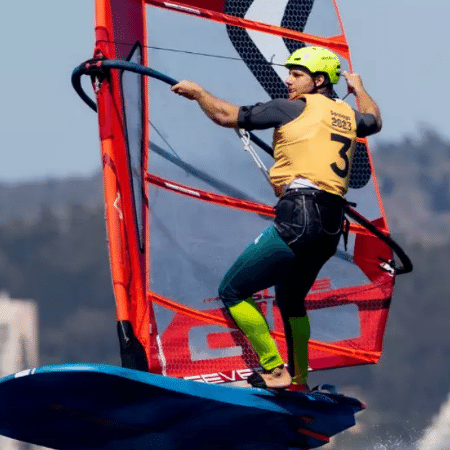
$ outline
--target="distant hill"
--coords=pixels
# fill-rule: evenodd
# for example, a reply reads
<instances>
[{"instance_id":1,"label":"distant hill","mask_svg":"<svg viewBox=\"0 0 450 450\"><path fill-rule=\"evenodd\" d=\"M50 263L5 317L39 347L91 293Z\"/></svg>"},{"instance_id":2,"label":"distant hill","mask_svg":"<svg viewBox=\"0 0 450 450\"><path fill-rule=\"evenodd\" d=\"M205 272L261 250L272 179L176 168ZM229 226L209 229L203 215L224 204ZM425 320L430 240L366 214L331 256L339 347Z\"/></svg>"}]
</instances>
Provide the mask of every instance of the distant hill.
<instances>
[{"instance_id":1,"label":"distant hill","mask_svg":"<svg viewBox=\"0 0 450 450\"><path fill-rule=\"evenodd\" d=\"M450 142L445 141L435 132L429 129L423 129L421 137L415 140L407 138L398 143L385 143L379 144L373 153L373 157L382 196L391 232L402 235L404 240L409 243L417 242L427 247L441 245L449 240L450 220Z\"/></svg>"},{"instance_id":2,"label":"distant hill","mask_svg":"<svg viewBox=\"0 0 450 450\"><path fill-rule=\"evenodd\" d=\"M102 205L103 199L101 173L99 172L91 176L84 177L54 178L38 181L15 183L5 183L0 182L0 224L19 218L27 222L36 221L43 205L48 205L54 214L62 218L66 216L70 205L77 204L81 204L88 208L94 208Z\"/></svg>"}]
</instances>

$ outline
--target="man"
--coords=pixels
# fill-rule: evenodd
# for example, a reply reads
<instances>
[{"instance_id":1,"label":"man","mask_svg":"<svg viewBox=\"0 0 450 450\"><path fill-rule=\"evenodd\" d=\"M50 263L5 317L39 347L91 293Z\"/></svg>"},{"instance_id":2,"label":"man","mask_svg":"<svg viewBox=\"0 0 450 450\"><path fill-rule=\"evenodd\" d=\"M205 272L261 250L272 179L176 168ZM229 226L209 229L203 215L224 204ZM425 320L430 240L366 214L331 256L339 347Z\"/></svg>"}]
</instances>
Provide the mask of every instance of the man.
<instances>
[{"instance_id":1,"label":"man","mask_svg":"<svg viewBox=\"0 0 450 450\"><path fill-rule=\"evenodd\" d=\"M274 223L246 248L224 277L219 288L219 295L238 326L249 340L258 357L264 372L260 375L255 373L247 379L253 386L307 391L308 347L310 328L304 300L324 263L335 253L341 233L352 158L357 138L379 132L382 124L379 108L365 90L360 75L344 72L349 91L356 96L358 112L342 101L333 99L333 84L338 82L341 72L340 61L335 54L322 47L304 47L294 52L285 64L290 70L286 81L289 99L278 99L250 106L239 107L215 97L194 82L182 81L171 88L174 92L197 102L206 115L217 124L226 127L239 127L248 130L274 128L273 155L275 161L270 171L270 180L275 193L279 197ZM289 357L289 370L285 368L264 316L252 298L252 294L275 285L276 300L283 318Z\"/></svg>"}]
</instances>

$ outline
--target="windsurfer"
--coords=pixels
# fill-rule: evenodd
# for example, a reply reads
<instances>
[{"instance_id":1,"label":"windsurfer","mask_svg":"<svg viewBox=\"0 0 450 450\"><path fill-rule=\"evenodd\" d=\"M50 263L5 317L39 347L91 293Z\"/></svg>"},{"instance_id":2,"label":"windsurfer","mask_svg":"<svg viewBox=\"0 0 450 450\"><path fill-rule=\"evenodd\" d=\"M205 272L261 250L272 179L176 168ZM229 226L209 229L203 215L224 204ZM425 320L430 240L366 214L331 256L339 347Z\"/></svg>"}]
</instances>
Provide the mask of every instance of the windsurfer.
<instances>
[{"instance_id":1,"label":"windsurfer","mask_svg":"<svg viewBox=\"0 0 450 450\"><path fill-rule=\"evenodd\" d=\"M243 128L247 130L274 128L274 164L270 171L270 181L279 200L276 206L276 217L273 224L245 249L224 277L219 288L219 295L238 326L249 340L259 359L264 372L260 374L254 373L248 380L254 386L307 391L309 323L304 300L324 263L335 253L342 230L345 201L356 138L376 133L382 128L379 107L366 91L359 75L343 72L350 92L355 94L358 110L339 100L333 99L333 85L338 82L341 72L340 61L335 54L322 47L303 47L294 52L286 62L289 72L287 79L288 99L277 99L251 106L237 106L212 95L196 83L184 80L171 88L175 93L197 102L207 116L221 126ZM289 358L287 369L274 341L264 316L252 298L252 294L275 285L276 300L283 318Z\"/></svg>"}]
</instances>

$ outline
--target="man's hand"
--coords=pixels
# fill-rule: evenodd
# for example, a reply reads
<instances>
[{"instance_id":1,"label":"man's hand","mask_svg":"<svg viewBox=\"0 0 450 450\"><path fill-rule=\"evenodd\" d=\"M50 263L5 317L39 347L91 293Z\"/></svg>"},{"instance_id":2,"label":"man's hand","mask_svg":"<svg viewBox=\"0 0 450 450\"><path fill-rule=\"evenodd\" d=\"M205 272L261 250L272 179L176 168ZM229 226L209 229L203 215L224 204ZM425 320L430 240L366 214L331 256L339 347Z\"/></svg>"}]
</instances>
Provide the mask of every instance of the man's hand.
<instances>
[{"instance_id":1,"label":"man's hand","mask_svg":"<svg viewBox=\"0 0 450 450\"><path fill-rule=\"evenodd\" d=\"M201 86L191 81L183 80L171 87L172 91L179 95L189 99L190 100L198 100L204 90Z\"/></svg>"},{"instance_id":2,"label":"man's hand","mask_svg":"<svg viewBox=\"0 0 450 450\"><path fill-rule=\"evenodd\" d=\"M345 71L344 70L343 74L347 82L348 90L349 93L353 93L355 96L358 110L363 113L367 113L371 114L375 117L378 127L378 131L380 131L382 126L382 121L380 111L376 103L369 95L366 91L363 85L360 75L356 74L351 74Z\"/></svg>"},{"instance_id":3,"label":"man's hand","mask_svg":"<svg viewBox=\"0 0 450 450\"><path fill-rule=\"evenodd\" d=\"M202 87L194 82L185 80L182 80L170 89L177 94L189 99L197 101L204 113L217 124L225 127L236 128L238 125L238 119L239 107L213 96Z\"/></svg>"},{"instance_id":4,"label":"man's hand","mask_svg":"<svg viewBox=\"0 0 450 450\"><path fill-rule=\"evenodd\" d=\"M345 71L344 70L343 74L346 80L348 88L348 92L350 93L357 94L357 93L365 90L360 75L355 73L351 74Z\"/></svg>"}]
</instances>

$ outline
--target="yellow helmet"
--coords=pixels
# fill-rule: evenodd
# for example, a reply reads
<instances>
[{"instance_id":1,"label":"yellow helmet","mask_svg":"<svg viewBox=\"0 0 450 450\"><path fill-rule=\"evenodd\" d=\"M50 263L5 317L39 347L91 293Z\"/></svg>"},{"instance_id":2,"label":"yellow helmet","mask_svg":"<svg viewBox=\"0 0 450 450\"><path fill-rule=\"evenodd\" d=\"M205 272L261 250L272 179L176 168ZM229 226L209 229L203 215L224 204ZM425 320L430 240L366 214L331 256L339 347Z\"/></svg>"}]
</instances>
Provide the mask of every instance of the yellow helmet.
<instances>
[{"instance_id":1,"label":"yellow helmet","mask_svg":"<svg viewBox=\"0 0 450 450\"><path fill-rule=\"evenodd\" d=\"M304 47L294 51L286 62L286 66L289 68L297 66L301 66L306 68L313 74L320 72L327 74L331 83L336 84L340 78L341 72L341 67L339 58L332 52L326 48L313 46L315 47Z\"/></svg>"}]
</instances>

